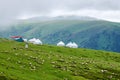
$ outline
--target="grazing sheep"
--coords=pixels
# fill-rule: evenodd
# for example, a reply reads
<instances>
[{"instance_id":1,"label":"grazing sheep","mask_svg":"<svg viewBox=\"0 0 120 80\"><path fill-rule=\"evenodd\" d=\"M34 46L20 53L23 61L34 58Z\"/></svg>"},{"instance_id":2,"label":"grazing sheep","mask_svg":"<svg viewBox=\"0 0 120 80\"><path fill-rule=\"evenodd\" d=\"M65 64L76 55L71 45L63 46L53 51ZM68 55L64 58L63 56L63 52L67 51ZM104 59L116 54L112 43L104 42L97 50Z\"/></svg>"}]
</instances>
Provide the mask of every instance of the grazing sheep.
<instances>
[{"instance_id":1,"label":"grazing sheep","mask_svg":"<svg viewBox=\"0 0 120 80\"><path fill-rule=\"evenodd\" d=\"M28 48L28 44L26 42L25 46L26 50Z\"/></svg>"}]
</instances>

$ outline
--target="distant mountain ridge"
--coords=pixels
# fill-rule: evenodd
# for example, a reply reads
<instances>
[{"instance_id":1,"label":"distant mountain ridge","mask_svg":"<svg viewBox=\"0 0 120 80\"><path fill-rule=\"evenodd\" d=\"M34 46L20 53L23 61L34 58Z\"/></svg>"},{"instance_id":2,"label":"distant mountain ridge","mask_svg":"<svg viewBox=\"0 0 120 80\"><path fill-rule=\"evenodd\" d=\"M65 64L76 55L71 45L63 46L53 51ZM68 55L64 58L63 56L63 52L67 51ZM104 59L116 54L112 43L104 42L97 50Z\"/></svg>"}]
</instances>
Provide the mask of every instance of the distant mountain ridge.
<instances>
[{"instance_id":1,"label":"distant mountain ridge","mask_svg":"<svg viewBox=\"0 0 120 80\"><path fill-rule=\"evenodd\" d=\"M119 44L120 38L120 23L111 22L97 19L91 18L84 18L84 19L76 17L73 18L73 16L71 17L60 17L60 16L58 17L54 19L54 18L50 20L41 21L39 20L35 21L30 19L13 25L8 29L5 31L0 31L0 37L4 37L8 38L11 36L16 35L20 35L24 37L29 39L34 37L37 38L41 39L45 44L52 44L56 45L59 41L62 41L66 43L66 44L71 41L74 42L75 42L80 46L78 47L87 48L102 50L106 50L111 51L120 52L120 42Z\"/></svg>"},{"instance_id":2,"label":"distant mountain ridge","mask_svg":"<svg viewBox=\"0 0 120 80\"><path fill-rule=\"evenodd\" d=\"M23 21L24 23L24 21L29 22L34 22L45 21L58 20L82 20L83 22L83 20L87 21L88 19L88 21L95 20L100 20L98 19L93 17L83 16L76 16L72 15L70 16L61 16L51 17L43 16L30 18L21 20L17 20L19 21Z\"/></svg>"}]
</instances>

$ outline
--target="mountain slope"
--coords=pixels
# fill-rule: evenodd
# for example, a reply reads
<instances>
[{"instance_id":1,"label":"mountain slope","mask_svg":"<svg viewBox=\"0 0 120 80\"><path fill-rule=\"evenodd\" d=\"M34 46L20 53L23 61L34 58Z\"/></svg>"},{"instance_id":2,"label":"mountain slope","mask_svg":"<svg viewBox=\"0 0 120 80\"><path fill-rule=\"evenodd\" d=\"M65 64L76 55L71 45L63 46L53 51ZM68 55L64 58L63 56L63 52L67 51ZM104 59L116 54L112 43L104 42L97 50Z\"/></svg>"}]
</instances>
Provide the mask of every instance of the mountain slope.
<instances>
[{"instance_id":1,"label":"mountain slope","mask_svg":"<svg viewBox=\"0 0 120 80\"><path fill-rule=\"evenodd\" d=\"M120 77L120 54L111 52L100 51L87 49L72 49L68 48L60 47L45 45L35 45L29 44L29 48L27 49L24 48L25 43L21 43L8 40L4 39L0 39L0 80L90 80L98 80L96 79L103 80L118 80Z\"/></svg>"},{"instance_id":2,"label":"mountain slope","mask_svg":"<svg viewBox=\"0 0 120 80\"><path fill-rule=\"evenodd\" d=\"M23 22L15 25L5 31L0 31L0 35L1 37L5 37L7 38L13 35L20 35L24 37L29 39L35 37L35 38L39 38L46 44L54 44L54 45L58 43L58 42L62 40L63 41L67 44L68 42L72 41L76 42L79 46L79 47L86 48L97 49L102 50L106 50L111 51L120 52L119 46L120 48L119 40L120 34L120 23L108 22L109 21L95 20L72 20L62 19L64 20L59 19L61 20L57 20L41 21L36 23L34 22L32 23L28 21L29 22Z\"/></svg>"}]
</instances>

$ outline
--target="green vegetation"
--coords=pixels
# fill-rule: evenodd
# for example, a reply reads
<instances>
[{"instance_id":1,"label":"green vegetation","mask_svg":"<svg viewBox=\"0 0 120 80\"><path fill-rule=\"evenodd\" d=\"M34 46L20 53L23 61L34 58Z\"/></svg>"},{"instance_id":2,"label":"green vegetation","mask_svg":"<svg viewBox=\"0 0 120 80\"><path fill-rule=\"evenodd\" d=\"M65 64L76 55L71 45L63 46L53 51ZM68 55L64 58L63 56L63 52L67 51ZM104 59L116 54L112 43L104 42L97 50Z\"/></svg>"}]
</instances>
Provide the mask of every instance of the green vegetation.
<instances>
[{"instance_id":1,"label":"green vegetation","mask_svg":"<svg viewBox=\"0 0 120 80\"><path fill-rule=\"evenodd\" d=\"M5 39L0 39L0 80L119 80L120 78L120 54L112 52L101 51L86 49L73 49L64 47L60 47L47 45L37 45L29 44L29 48L27 49L24 48L25 44L26 43L17 42Z\"/></svg>"},{"instance_id":2,"label":"green vegetation","mask_svg":"<svg viewBox=\"0 0 120 80\"><path fill-rule=\"evenodd\" d=\"M10 27L4 31L0 31L0 37L2 37L9 38L10 36L19 35L29 39L34 37L37 38L41 39L44 43L49 44L56 44L61 40L67 44L67 43L71 41L75 42L80 46L78 47L85 48L96 49L100 50L104 50L111 51L120 52L120 42L119 44L120 36L120 23L111 22L99 20L77 20L73 19L73 20L62 19L60 20L53 20L43 21L29 22L32 20L30 20L23 22L15 24Z\"/></svg>"}]
</instances>

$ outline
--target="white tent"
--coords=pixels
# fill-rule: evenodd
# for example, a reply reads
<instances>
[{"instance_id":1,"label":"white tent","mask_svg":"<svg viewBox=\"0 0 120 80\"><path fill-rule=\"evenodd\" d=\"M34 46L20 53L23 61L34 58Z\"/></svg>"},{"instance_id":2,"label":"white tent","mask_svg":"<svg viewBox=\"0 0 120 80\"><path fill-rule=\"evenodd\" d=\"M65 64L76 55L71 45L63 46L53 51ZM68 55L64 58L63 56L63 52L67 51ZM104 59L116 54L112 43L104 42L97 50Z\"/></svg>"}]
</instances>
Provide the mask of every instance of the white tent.
<instances>
[{"instance_id":1,"label":"white tent","mask_svg":"<svg viewBox=\"0 0 120 80\"><path fill-rule=\"evenodd\" d=\"M35 44L41 44L42 46L42 41L40 39L32 38L34 39L30 39L29 42Z\"/></svg>"},{"instance_id":2,"label":"white tent","mask_svg":"<svg viewBox=\"0 0 120 80\"><path fill-rule=\"evenodd\" d=\"M36 40L36 38L33 38L29 40L30 43L34 43Z\"/></svg>"},{"instance_id":3,"label":"white tent","mask_svg":"<svg viewBox=\"0 0 120 80\"><path fill-rule=\"evenodd\" d=\"M73 48L78 48L78 45L74 42L69 42L66 46L66 47Z\"/></svg>"},{"instance_id":4,"label":"white tent","mask_svg":"<svg viewBox=\"0 0 120 80\"><path fill-rule=\"evenodd\" d=\"M66 47L68 47L72 48L72 42L68 42L70 43L66 44Z\"/></svg>"},{"instance_id":5,"label":"white tent","mask_svg":"<svg viewBox=\"0 0 120 80\"><path fill-rule=\"evenodd\" d=\"M57 43L57 46L65 46L65 43L63 41L59 41L61 42Z\"/></svg>"},{"instance_id":6,"label":"white tent","mask_svg":"<svg viewBox=\"0 0 120 80\"><path fill-rule=\"evenodd\" d=\"M73 41L72 48L78 48L78 45L74 42Z\"/></svg>"},{"instance_id":7,"label":"white tent","mask_svg":"<svg viewBox=\"0 0 120 80\"><path fill-rule=\"evenodd\" d=\"M29 41L27 39L23 39L25 43L26 42Z\"/></svg>"},{"instance_id":8,"label":"white tent","mask_svg":"<svg viewBox=\"0 0 120 80\"><path fill-rule=\"evenodd\" d=\"M42 46L42 41L38 39L37 38L33 44L41 44Z\"/></svg>"}]
</instances>

